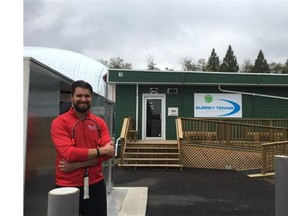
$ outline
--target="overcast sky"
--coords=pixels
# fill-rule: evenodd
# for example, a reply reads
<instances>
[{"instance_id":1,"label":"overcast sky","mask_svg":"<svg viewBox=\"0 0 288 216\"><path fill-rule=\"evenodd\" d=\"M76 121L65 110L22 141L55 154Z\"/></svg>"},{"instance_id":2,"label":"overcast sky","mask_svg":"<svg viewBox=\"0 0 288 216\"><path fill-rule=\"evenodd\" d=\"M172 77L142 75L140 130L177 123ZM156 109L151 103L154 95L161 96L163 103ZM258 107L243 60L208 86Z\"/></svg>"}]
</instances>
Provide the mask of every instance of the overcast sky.
<instances>
[{"instance_id":1,"label":"overcast sky","mask_svg":"<svg viewBox=\"0 0 288 216\"><path fill-rule=\"evenodd\" d=\"M24 36L23 40L25 46L39 46L57 48L75 51L95 59L101 59L108 60L112 57L121 57L126 62L132 63L134 69L147 69L147 56L153 56L158 67L163 70L167 67L176 70L181 70L180 60L184 58L191 58L195 64L200 59L208 60L213 47L222 62L229 45L231 45L239 65L243 65L245 59L250 59L253 64L260 50L262 50L268 63L285 63L288 58L288 0L282 0L52 0L24 0Z\"/></svg>"}]
</instances>

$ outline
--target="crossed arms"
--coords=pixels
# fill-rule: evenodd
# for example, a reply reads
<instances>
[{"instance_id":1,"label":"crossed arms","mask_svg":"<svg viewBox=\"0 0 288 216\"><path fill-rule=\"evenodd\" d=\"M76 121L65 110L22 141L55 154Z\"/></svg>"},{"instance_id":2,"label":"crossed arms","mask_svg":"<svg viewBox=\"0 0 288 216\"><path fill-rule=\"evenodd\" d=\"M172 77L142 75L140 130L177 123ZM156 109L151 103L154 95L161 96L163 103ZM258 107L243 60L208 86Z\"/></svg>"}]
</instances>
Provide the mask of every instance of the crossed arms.
<instances>
[{"instance_id":1,"label":"crossed arms","mask_svg":"<svg viewBox=\"0 0 288 216\"><path fill-rule=\"evenodd\" d=\"M98 149L89 149L88 155L88 159L86 161L76 162L68 162L63 159L60 161L59 166L60 170L64 172L70 172L76 169L86 167L93 166L97 164L97 158L100 156L105 155L111 157L114 155L115 148L112 142L112 140L109 144L108 142L105 146L99 148L99 151L96 150Z\"/></svg>"}]
</instances>

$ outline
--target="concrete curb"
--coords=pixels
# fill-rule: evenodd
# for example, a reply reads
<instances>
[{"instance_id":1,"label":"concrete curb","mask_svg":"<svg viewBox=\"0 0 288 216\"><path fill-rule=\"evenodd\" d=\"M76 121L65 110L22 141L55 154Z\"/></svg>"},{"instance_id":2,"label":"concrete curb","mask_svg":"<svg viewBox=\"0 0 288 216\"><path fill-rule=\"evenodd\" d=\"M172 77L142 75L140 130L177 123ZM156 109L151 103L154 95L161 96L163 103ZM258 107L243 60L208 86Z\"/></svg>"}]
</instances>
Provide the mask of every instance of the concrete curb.
<instances>
[{"instance_id":1,"label":"concrete curb","mask_svg":"<svg viewBox=\"0 0 288 216\"><path fill-rule=\"evenodd\" d=\"M148 198L148 187L114 187L110 194L109 194L107 198L108 206L108 216L144 216L146 215L146 211Z\"/></svg>"}]
</instances>

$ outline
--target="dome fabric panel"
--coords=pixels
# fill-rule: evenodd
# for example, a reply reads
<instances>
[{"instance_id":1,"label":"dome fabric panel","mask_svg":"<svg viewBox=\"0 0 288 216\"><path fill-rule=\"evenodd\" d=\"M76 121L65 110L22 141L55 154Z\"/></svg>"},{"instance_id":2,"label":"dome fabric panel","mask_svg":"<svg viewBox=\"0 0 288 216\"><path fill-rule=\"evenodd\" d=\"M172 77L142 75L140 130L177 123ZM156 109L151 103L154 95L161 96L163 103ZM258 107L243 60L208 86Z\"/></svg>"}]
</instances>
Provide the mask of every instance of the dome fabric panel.
<instances>
[{"instance_id":1,"label":"dome fabric panel","mask_svg":"<svg viewBox=\"0 0 288 216\"><path fill-rule=\"evenodd\" d=\"M60 73L74 80L84 80L90 83L93 87L93 91L105 97L106 83L103 78L107 74L108 70L106 66L95 60L82 54L71 51L60 49L41 47L24 47L23 53L25 57L31 57L48 66Z\"/></svg>"}]
</instances>

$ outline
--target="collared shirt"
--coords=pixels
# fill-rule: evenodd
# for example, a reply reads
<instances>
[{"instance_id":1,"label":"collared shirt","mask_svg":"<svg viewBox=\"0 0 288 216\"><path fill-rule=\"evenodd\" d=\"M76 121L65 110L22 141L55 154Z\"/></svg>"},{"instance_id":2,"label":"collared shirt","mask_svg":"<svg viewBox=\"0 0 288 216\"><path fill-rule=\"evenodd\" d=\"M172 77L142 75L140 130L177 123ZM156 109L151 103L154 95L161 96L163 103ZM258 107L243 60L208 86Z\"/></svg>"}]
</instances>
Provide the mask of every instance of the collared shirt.
<instances>
[{"instance_id":1,"label":"collared shirt","mask_svg":"<svg viewBox=\"0 0 288 216\"><path fill-rule=\"evenodd\" d=\"M86 120L78 122L80 120L72 107L70 110L54 119L51 125L51 138L56 150L56 184L60 186L83 186L83 179L85 168L80 168L70 172L64 172L60 170L59 165L60 161L63 159L68 162L77 162L86 161L88 158L88 149L104 146L112 140L106 123L103 119L93 114L89 110L85 118L93 120ZM102 162L111 158L104 155L97 158L97 165L89 167L89 184L93 184L101 181L104 177L102 171ZM100 131L101 138L99 144L99 135L97 131L97 127L94 123L94 120L98 124ZM73 138L74 135L74 142Z\"/></svg>"}]
</instances>

